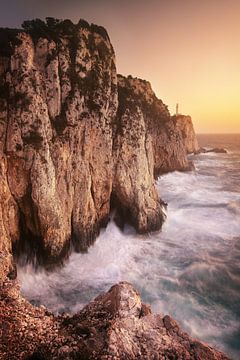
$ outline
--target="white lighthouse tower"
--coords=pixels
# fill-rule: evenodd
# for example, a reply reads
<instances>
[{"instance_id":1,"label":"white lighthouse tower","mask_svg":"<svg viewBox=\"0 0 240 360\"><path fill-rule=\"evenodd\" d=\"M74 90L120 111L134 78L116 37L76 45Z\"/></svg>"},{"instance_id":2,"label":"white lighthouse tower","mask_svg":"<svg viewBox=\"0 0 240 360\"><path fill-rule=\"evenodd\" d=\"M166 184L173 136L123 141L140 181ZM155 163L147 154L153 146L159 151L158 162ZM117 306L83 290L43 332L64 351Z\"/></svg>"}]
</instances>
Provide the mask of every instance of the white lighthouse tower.
<instances>
[{"instance_id":1,"label":"white lighthouse tower","mask_svg":"<svg viewBox=\"0 0 240 360\"><path fill-rule=\"evenodd\" d=\"M180 115L179 114L179 104L177 102L176 107L176 116Z\"/></svg>"}]
</instances>

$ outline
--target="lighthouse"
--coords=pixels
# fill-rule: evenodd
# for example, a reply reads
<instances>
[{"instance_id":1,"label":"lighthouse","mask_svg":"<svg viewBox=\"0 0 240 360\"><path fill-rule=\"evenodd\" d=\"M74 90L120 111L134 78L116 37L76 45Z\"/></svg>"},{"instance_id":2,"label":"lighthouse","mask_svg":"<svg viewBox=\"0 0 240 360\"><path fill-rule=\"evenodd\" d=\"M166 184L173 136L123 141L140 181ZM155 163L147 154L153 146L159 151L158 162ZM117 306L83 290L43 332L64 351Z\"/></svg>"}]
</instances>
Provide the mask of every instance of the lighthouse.
<instances>
[{"instance_id":1,"label":"lighthouse","mask_svg":"<svg viewBox=\"0 0 240 360\"><path fill-rule=\"evenodd\" d=\"M176 107L176 116L180 115L179 114L179 104L177 102Z\"/></svg>"}]
</instances>

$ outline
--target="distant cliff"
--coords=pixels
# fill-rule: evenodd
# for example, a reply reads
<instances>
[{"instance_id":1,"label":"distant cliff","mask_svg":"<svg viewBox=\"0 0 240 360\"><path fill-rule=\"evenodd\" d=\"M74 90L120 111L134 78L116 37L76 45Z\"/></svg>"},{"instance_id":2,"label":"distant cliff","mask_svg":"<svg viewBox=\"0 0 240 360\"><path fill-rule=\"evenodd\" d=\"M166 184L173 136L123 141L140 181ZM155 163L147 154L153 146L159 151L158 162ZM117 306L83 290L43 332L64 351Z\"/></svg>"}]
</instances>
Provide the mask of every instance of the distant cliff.
<instances>
[{"instance_id":1,"label":"distant cliff","mask_svg":"<svg viewBox=\"0 0 240 360\"><path fill-rule=\"evenodd\" d=\"M117 207L120 216L134 225L137 231L142 232L160 229L164 218L161 201L155 187L154 178L167 171L189 169L189 164L186 155L196 145L194 132L190 117L172 118L165 104L156 97L148 82L130 77L117 76L114 52L107 33L102 27L91 25L82 20L76 26L70 20L60 21L48 18L46 23L40 20L24 22L24 30L0 29L0 135L0 198L1 246L5 260L13 244L14 251L27 253L31 257L37 255L39 261L51 264L64 258L72 242L76 250L85 250L94 241L101 227L107 224L111 207Z\"/></svg>"},{"instance_id":2,"label":"distant cliff","mask_svg":"<svg viewBox=\"0 0 240 360\"><path fill-rule=\"evenodd\" d=\"M194 129L191 117L189 116L180 115L176 116L173 116L172 119L174 123L175 128L181 132L182 136L182 140L186 150L187 154L196 153L199 151L199 146Z\"/></svg>"},{"instance_id":3,"label":"distant cliff","mask_svg":"<svg viewBox=\"0 0 240 360\"><path fill-rule=\"evenodd\" d=\"M192 122L190 116L171 116L166 105L159 99L158 99L153 91L149 82L129 76L126 78L118 74L119 103L118 112L118 119L124 128L123 115L127 113L125 120L131 130L130 134L138 131L137 125L141 123L141 117L145 127L143 132L150 141L153 160L151 166L154 170L155 179L159 175L170 171L179 170L188 170L192 167L187 158L187 154L198 150L198 145ZM142 137L139 133L136 138L140 139Z\"/></svg>"}]
</instances>

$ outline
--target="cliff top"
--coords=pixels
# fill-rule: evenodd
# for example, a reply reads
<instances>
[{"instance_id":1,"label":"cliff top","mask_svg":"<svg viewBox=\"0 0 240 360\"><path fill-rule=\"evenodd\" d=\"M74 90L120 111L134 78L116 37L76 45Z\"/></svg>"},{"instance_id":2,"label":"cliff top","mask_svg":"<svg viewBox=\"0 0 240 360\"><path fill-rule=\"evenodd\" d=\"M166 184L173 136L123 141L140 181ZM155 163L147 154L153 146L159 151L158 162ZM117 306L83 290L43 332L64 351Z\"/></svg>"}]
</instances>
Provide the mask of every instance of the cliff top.
<instances>
[{"instance_id":1,"label":"cliff top","mask_svg":"<svg viewBox=\"0 0 240 360\"><path fill-rule=\"evenodd\" d=\"M151 86L150 82L141 79L136 77L135 78L130 75L126 77L118 73L118 89L119 93L120 105L125 104L129 108L138 106L145 110L146 113L154 118L163 119L169 119L170 115L168 108L161 99L158 99ZM119 110L121 111L121 106L119 106Z\"/></svg>"},{"instance_id":2,"label":"cliff top","mask_svg":"<svg viewBox=\"0 0 240 360\"><path fill-rule=\"evenodd\" d=\"M30 35L35 43L39 38L46 38L53 41L58 42L62 36L68 36L72 37L81 29L85 29L91 32L95 33L99 35L105 40L110 41L109 36L105 28L92 23L91 25L86 21L81 18L77 24L75 24L69 19L62 20L50 17L47 17L45 21L40 19L36 19L24 21L22 25L22 29L0 28L0 55L3 56L8 57L12 55L14 51L14 46L20 44L21 42L18 38L19 34L24 32Z\"/></svg>"}]
</instances>

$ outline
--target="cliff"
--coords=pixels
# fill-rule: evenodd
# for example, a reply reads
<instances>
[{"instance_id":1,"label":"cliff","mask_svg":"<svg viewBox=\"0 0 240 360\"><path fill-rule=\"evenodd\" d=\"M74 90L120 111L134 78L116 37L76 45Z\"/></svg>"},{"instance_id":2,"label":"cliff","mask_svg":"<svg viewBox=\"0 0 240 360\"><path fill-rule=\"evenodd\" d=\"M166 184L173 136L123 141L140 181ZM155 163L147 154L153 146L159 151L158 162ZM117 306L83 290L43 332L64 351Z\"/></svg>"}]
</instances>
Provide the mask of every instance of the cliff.
<instances>
[{"instance_id":1,"label":"cliff","mask_svg":"<svg viewBox=\"0 0 240 360\"><path fill-rule=\"evenodd\" d=\"M112 186L112 123L117 107L117 81L114 52L106 32L101 28L81 22L77 25L65 21L57 25L54 34L48 26L42 31L30 26L28 32L19 31L15 36L15 43L8 42L11 52L9 57L1 53L1 86L5 91L1 93L1 162L3 170L4 182L8 190L8 198L3 207L4 227L16 250L37 253L39 262L47 259L48 264L62 258L69 248L69 242L71 238L76 249L85 250L92 242L98 233L100 227L107 222L110 209L110 198ZM1 35L6 37L7 30L2 30Z\"/></svg>"},{"instance_id":2,"label":"cliff","mask_svg":"<svg viewBox=\"0 0 240 360\"><path fill-rule=\"evenodd\" d=\"M141 122L140 117L143 119L144 127L143 131L151 144L151 149L153 158L152 162L152 166L154 170L154 177L156 178L161 174L171 171L178 170L182 171L191 169L191 165L186 156L194 147L194 151L198 149L198 145L191 118L183 115L177 117L171 116L167 107L160 99L158 99L153 91L149 82L129 76L126 78L118 74L119 103L118 116L121 125L120 128L124 125L123 115L127 112L128 125L131 130L137 132L137 125ZM137 138L141 137L140 133ZM150 153L149 150L145 152Z\"/></svg>"},{"instance_id":3,"label":"cliff","mask_svg":"<svg viewBox=\"0 0 240 360\"><path fill-rule=\"evenodd\" d=\"M160 229L164 218L161 201L155 187L154 178L165 171L189 169L182 133L161 100L157 99L148 82L138 79L117 77L114 52L106 31L101 27L90 25L82 20L76 26L68 20L62 21L47 18L47 24L40 20L24 22L24 30L0 29L1 46L0 55L0 121L1 215L1 250L6 253L12 246L16 254L23 253L32 258L37 256L38 262L50 265L61 260L67 255L71 242L77 251L84 251L94 241L101 227L107 224L111 206L117 206L121 219L131 222L140 233Z\"/></svg>"},{"instance_id":4,"label":"cliff","mask_svg":"<svg viewBox=\"0 0 240 360\"><path fill-rule=\"evenodd\" d=\"M152 359L167 360L177 359L200 360L229 360L224 354L192 338L182 331L174 319L167 315L152 314L150 307L144 304L136 290L129 283L120 283L112 287L107 293L99 295L95 300L86 306L83 310L71 317L67 315L62 315L55 317L43 307L39 308L34 307L19 296L17 284L11 283L6 283L4 288L0 288L0 318L3 331L1 335L0 352L1 360L32 360L36 359L47 360L102 359L116 360L125 359L144 359L148 360Z\"/></svg>"},{"instance_id":5,"label":"cliff","mask_svg":"<svg viewBox=\"0 0 240 360\"><path fill-rule=\"evenodd\" d=\"M175 126L175 128L179 130L181 132L182 136L182 140L185 147L187 154L196 153L199 151L199 146L195 133L193 126L192 120L190 116L179 115L177 116L173 116L172 118L174 122Z\"/></svg>"},{"instance_id":6,"label":"cliff","mask_svg":"<svg viewBox=\"0 0 240 360\"><path fill-rule=\"evenodd\" d=\"M148 101L154 95L151 89L150 84L144 81L130 77L126 78L118 75L118 99L119 103L113 131L114 135L113 149L114 163L113 192L113 198L122 218L130 218L136 229L140 232L145 232L149 230L159 230L164 219L161 202L155 187L154 178L154 167L155 161L152 135L149 131L147 112L155 111L161 122L161 116L169 116L168 112L161 100L158 100L158 108L154 109Z\"/></svg>"}]
</instances>

